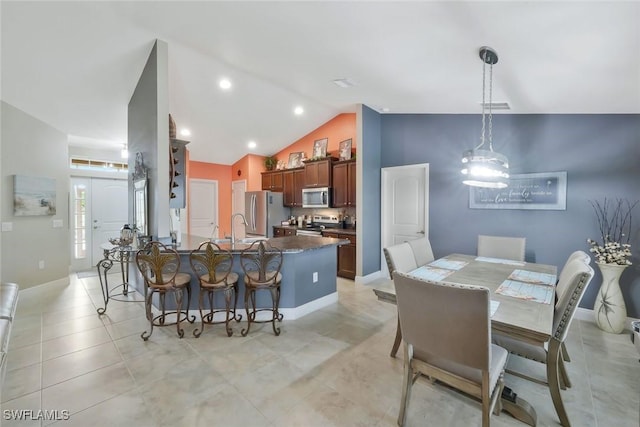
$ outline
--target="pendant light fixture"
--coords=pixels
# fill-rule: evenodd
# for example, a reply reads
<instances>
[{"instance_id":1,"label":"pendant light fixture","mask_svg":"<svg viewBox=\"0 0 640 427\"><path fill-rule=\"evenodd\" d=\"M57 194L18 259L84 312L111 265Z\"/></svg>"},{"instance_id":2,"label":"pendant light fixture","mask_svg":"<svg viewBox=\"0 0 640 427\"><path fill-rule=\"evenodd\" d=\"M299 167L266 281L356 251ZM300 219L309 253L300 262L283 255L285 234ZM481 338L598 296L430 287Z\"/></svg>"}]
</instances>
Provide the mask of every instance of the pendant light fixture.
<instances>
[{"instance_id":1,"label":"pendant light fixture","mask_svg":"<svg viewBox=\"0 0 640 427\"><path fill-rule=\"evenodd\" d=\"M509 166L507 157L493 150L492 141L492 75L493 65L498 62L498 55L492 48L484 46L479 49L479 56L483 62L482 109L482 131L480 144L473 149L465 151L462 158L463 168L461 172L464 176L463 183L470 186L490 188L505 188L508 184L509 172L508 174ZM485 94L486 82L486 65L489 64L488 137L486 134ZM487 148L484 147L487 142Z\"/></svg>"}]
</instances>

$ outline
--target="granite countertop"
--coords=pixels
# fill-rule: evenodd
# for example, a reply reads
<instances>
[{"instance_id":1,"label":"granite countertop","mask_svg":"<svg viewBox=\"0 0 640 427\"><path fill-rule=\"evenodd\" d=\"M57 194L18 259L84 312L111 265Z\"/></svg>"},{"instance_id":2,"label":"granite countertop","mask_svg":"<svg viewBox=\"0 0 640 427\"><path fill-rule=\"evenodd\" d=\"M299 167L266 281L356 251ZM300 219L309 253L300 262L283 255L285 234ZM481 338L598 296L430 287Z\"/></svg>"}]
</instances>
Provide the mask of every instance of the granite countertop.
<instances>
[{"instance_id":1,"label":"granite countertop","mask_svg":"<svg viewBox=\"0 0 640 427\"><path fill-rule=\"evenodd\" d=\"M271 245L280 249L285 253L295 253L327 247L349 244L348 240L324 237L306 236L287 236L267 239ZM201 243L210 240L206 237L182 234L180 244L174 248L179 253L189 253L193 250L198 248ZM222 249L229 250L233 253L238 253L250 247L251 243L244 243L241 239L233 245L226 239L214 239L214 242ZM158 239L168 247L172 247L169 237ZM109 243L105 243L100 246L107 250L117 247ZM122 250L134 252L139 248L127 247L123 247Z\"/></svg>"},{"instance_id":2,"label":"granite countertop","mask_svg":"<svg viewBox=\"0 0 640 427\"><path fill-rule=\"evenodd\" d=\"M352 227L343 228L337 227L327 227L321 231L352 235L356 235L356 229ZM301 229L306 231L307 227L300 227L293 225L277 225L279 226L274 226L279 228L296 230Z\"/></svg>"}]
</instances>

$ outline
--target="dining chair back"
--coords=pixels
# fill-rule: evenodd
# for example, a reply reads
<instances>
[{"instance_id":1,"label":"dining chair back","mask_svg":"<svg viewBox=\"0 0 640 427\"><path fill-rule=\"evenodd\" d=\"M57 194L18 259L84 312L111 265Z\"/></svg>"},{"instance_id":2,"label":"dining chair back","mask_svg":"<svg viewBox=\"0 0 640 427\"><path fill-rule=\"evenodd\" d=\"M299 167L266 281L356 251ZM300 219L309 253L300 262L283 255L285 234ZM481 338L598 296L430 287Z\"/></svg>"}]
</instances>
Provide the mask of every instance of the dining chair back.
<instances>
[{"instance_id":1,"label":"dining chair back","mask_svg":"<svg viewBox=\"0 0 640 427\"><path fill-rule=\"evenodd\" d=\"M558 279L556 290L556 294L559 299L564 293L569 281L567 276L569 275L572 270L568 267L573 260L580 260L586 264L590 264L591 258L589 254L581 250L577 250L572 253L568 258L559 274Z\"/></svg>"},{"instance_id":2,"label":"dining chair back","mask_svg":"<svg viewBox=\"0 0 640 427\"><path fill-rule=\"evenodd\" d=\"M404 242L383 249L384 254L389 273L390 278L393 279L395 271L404 272L408 272L417 268L418 266L413 247L408 242ZM399 318L397 320L396 334L390 354L391 357L395 357L402 341L402 333Z\"/></svg>"},{"instance_id":3,"label":"dining chair back","mask_svg":"<svg viewBox=\"0 0 640 427\"><path fill-rule=\"evenodd\" d=\"M561 353L562 345L566 338L577 308L587 287L594 275L594 270L581 259L577 258L569 262L564 268L566 272L562 279L562 287L566 289L555 304L552 333L550 340L542 345L537 345L497 333L493 335L493 342L505 348L511 353L535 361L546 364L546 380L541 380L516 371L507 371L529 380L547 385L549 388L553 403L561 424L566 427L570 426L570 422L563 404L559 388L564 388L568 381L568 377Z\"/></svg>"},{"instance_id":4,"label":"dining chair back","mask_svg":"<svg viewBox=\"0 0 640 427\"><path fill-rule=\"evenodd\" d=\"M412 248L417 267L423 266L431 262L435 259L429 239L424 237L413 240L406 241Z\"/></svg>"},{"instance_id":5,"label":"dining chair back","mask_svg":"<svg viewBox=\"0 0 640 427\"><path fill-rule=\"evenodd\" d=\"M525 257L525 252L526 238L522 237L510 237L496 236L478 235L477 252L478 256L513 260L518 261L524 261Z\"/></svg>"},{"instance_id":6,"label":"dining chair back","mask_svg":"<svg viewBox=\"0 0 640 427\"><path fill-rule=\"evenodd\" d=\"M412 247L408 242L404 242L383 249L390 277L393 278L393 274L395 271L406 272L418 268Z\"/></svg>"},{"instance_id":7,"label":"dining chair back","mask_svg":"<svg viewBox=\"0 0 640 427\"><path fill-rule=\"evenodd\" d=\"M416 278L396 270L394 277L398 309L405 347L403 390L398 425L404 425L410 398L411 388L416 376L424 375L447 384L480 400L482 404L482 426L488 426L492 409L498 408L503 386L503 375L507 357L507 350L491 344L490 293L486 287L432 282Z\"/></svg>"}]
</instances>

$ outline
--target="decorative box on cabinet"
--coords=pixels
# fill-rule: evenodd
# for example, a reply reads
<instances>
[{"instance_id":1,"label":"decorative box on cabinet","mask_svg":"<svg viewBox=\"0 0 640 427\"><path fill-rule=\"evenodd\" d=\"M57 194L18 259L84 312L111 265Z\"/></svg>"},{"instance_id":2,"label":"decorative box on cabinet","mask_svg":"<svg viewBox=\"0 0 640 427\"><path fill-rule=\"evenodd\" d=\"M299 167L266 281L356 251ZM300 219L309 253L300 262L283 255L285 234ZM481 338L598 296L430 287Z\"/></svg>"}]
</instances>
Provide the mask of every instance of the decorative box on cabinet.
<instances>
[{"instance_id":1,"label":"decorative box on cabinet","mask_svg":"<svg viewBox=\"0 0 640 427\"><path fill-rule=\"evenodd\" d=\"M169 192L170 196L169 205L170 208L186 208L186 145L190 142L172 138L170 141L170 167Z\"/></svg>"},{"instance_id":2,"label":"decorative box on cabinet","mask_svg":"<svg viewBox=\"0 0 640 427\"><path fill-rule=\"evenodd\" d=\"M352 207L356 206L356 164L355 159L351 160L338 162L333 165L333 199L332 203L333 207Z\"/></svg>"},{"instance_id":3,"label":"decorative box on cabinet","mask_svg":"<svg viewBox=\"0 0 640 427\"><path fill-rule=\"evenodd\" d=\"M332 165L334 158L329 157L321 160L313 160L305 161L304 172L305 170L305 187L332 187Z\"/></svg>"},{"instance_id":4,"label":"decorative box on cabinet","mask_svg":"<svg viewBox=\"0 0 640 427\"><path fill-rule=\"evenodd\" d=\"M283 171L279 170L277 171L262 172L262 190L267 190L277 192L283 192Z\"/></svg>"},{"instance_id":5,"label":"decorative box on cabinet","mask_svg":"<svg viewBox=\"0 0 640 427\"><path fill-rule=\"evenodd\" d=\"M284 171L283 174L283 202L284 206L293 207L302 207L302 188L304 188L305 180L305 172L304 168L297 168Z\"/></svg>"},{"instance_id":6,"label":"decorative box on cabinet","mask_svg":"<svg viewBox=\"0 0 640 427\"><path fill-rule=\"evenodd\" d=\"M337 255L337 275L344 278L355 279L356 271L356 236L351 233L346 233L338 231L323 231L322 233L323 237L328 237L344 239L348 239L350 243L346 245L338 246Z\"/></svg>"}]
</instances>

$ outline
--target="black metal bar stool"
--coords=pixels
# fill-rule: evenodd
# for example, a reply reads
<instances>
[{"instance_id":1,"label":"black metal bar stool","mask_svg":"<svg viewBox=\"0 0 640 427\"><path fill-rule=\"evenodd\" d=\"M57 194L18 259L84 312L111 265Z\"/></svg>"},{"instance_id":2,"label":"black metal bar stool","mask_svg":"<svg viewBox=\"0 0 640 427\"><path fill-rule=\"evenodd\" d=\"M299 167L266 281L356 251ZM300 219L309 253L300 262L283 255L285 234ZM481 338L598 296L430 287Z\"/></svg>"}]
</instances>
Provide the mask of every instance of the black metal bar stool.
<instances>
[{"instance_id":1,"label":"black metal bar stool","mask_svg":"<svg viewBox=\"0 0 640 427\"><path fill-rule=\"evenodd\" d=\"M227 335L232 337L233 331L229 325L230 320L241 321L242 315L236 313L238 294L238 274L232 271L233 259L230 251L222 249L216 244L205 241L190 253L190 261L193 271L199 279L200 288L199 295L199 308L202 326L200 330L196 329L192 333L198 338L204 330L205 324L212 324L225 323ZM225 299L225 309L215 309L215 292L223 292ZM213 316L220 312L225 312L225 320L215 321ZM205 315L204 294L208 295L209 310ZM231 307L231 299L234 295L233 309Z\"/></svg>"},{"instance_id":2,"label":"black metal bar stool","mask_svg":"<svg viewBox=\"0 0 640 427\"><path fill-rule=\"evenodd\" d=\"M244 302L247 315L247 328L240 331L244 337L248 334L252 323L260 323L271 322L275 335L280 335L280 328L276 327L276 321L282 321L283 315L279 313L280 287L282 276L280 272L282 266L283 256L281 250L272 246L266 241L259 240L253 243L247 248L241 252L241 266L244 272L244 279L245 287ZM257 309L256 304L256 294L257 290L267 290L271 293L272 307ZM270 320L256 320L256 314L262 311L271 311L272 315Z\"/></svg>"},{"instance_id":3,"label":"black metal bar stool","mask_svg":"<svg viewBox=\"0 0 640 427\"><path fill-rule=\"evenodd\" d=\"M181 339L184 335L184 330L180 327L180 323L185 320L191 323L195 322L195 316L189 317L189 308L191 296L191 289L190 285L191 277L189 273L179 272L180 264L179 254L174 250L157 241L152 241L136 253L136 263L144 279L146 316L150 323L150 331L144 331L140 336L146 341L151 336L154 326L165 326L176 325L178 335ZM166 309L165 298L167 293L173 293L175 297L176 309L168 311ZM152 311L152 300L155 293L159 293L159 301L161 314L153 316ZM187 290L187 308L183 309L183 291ZM175 321L167 322L167 317L175 314Z\"/></svg>"}]
</instances>

